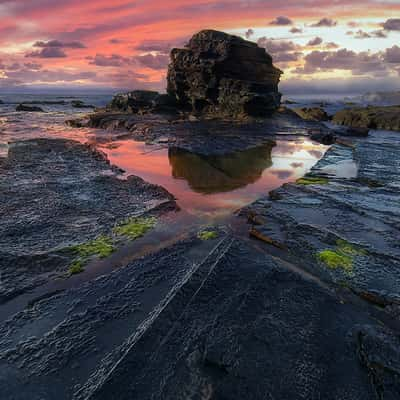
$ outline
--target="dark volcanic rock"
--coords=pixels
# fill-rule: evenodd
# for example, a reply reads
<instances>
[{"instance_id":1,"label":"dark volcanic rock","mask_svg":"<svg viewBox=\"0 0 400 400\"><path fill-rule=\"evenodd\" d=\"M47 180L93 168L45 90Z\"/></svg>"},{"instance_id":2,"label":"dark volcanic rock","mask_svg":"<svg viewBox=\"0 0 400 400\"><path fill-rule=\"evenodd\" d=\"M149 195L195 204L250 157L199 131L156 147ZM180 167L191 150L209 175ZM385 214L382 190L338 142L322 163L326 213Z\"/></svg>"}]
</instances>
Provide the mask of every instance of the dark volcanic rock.
<instances>
[{"instance_id":1,"label":"dark volcanic rock","mask_svg":"<svg viewBox=\"0 0 400 400\"><path fill-rule=\"evenodd\" d=\"M109 109L119 110L119 111L135 113L139 112L141 110L150 110L153 106L153 100L159 95L158 92L152 91L136 90L131 92L115 95L109 105Z\"/></svg>"},{"instance_id":2,"label":"dark volcanic rock","mask_svg":"<svg viewBox=\"0 0 400 400\"><path fill-rule=\"evenodd\" d=\"M71 101L71 106L74 108L96 108L92 105L89 105L84 103L83 101L79 100L75 100Z\"/></svg>"},{"instance_id":3,"label":"dark volcanic rock","mask_svg":"<svg viewBox=\"0 0 400 400\"><path fill-rule=\"evenodd\" d=\"M180 106L194 112L238 118L248 116L264 116L277 109L280 104L280 95L278 91L278 83L282 72L273 66L271 56L266 53L265 49L258 47L256 44L225 33L211 30L205 30L194 35L189 42L185 49L173 49L171 53L171 61L168 71L168 93L176 98Z\"/></svg>"},{"instance_id":4,"label":"dark volcanic rock","mask_svg":"<svg viewBox=\"0 0 400 400\"><path fill-rule=\"evenodd\" d=\"M255 228L262 236L271 238L281 246L287 248L297 260L303 260L304 268L328 281L351 287L356 292L371 293L370 298L381 298L383 303L400 303L400 250L397 239L400 235L400 188L398 183L400 178L399 143L395 137L396 133L380 132L371 134L367 138L355 139L355 147L334 145L311 171L313 175L295 184L287 184L274 192L274 196L269 199L260 199L248 208L250 213L256 214L263 223ZM331 256L337 261L332 263Z\"/></svg>"},{"instance_id":5,"label":"dark volcanic rock","mask_svg":"<svg viewBox=\"0 0 400 400\"><path fill-rule=\"evenodd\" d=\"M88 115L83 118L66 121L72 127L83 127L100 128L117 137L121 135L128 136L137 140L158 144L160 139L168 146L187 150L191 152L206 155L218 154L219 155L226 154L259 146L278 138L290 138L296 136L312 136L313 140L329 144L333 143L334 138L331 130L318 122L302 120L299 116L289 109L281 108L269 118L255 121L248 120L237 123L227 120L222 121L217 119L192 121L185 119L177 120L169 115L153 114L149 113L142 115L103 110Z\"/></svg>"},{"instance_id":6,"label":"dark volcanic rock","mask_svg":"<svg viewBox=\"0 0 400 400\"><path fill-rule=\"evenodd\" d=\"M367 137L370 130L369 128L365 128L346 126L339 126L334 129L335 134L337 134L341 136L358 137Z\"/></svg>"},{"instance_id":7,"label":"dark volcanic rock","mask_svg":"<svg viewBox=\"0 0 400 400\"><path fill-rule=\"evenodd\" d=\"M102 234L108 235L115 224L133 215L139 215L151 210L162 204L173 203L172 196L163 188L147 183L138 177L132 176L125 180L119 178L121 171L111 165L103 154L90 146L67 140L38 139L12 143L9 149L8 157L0 160L0 216L2 222L0 226L0 270L1 276L0 303L47 280L49 274L65 272L71 262L72 254L65 254L65 249L74 245L92 240Z\"/></svg>"},{"instance_id":8,"label":"dark volcanic rock","mask_svg":"<svg viewBox=\"0 0 400 400\"><path fill-rule=\"evenodd\" d=\"M400 131L400 106L375 107L371 106L364 108L353 108L341 110L335 114L332 121L336 124L349 126L357 128L364 128Z\"/></svg>"},{"instance_id":9,"label":"dark volcanic rock","mask_svg":"<svg viewBox=\"0 0 400 400\"><path fill-rule=\"evenodd\" d=\"M302 118L306 120L315 121L325 121L329 120L329 116L328 115L322 108L318 107L306 107L302 108L293 108L292 110Z\"/></svg>"},{"instance_id":10,"label":"dark volcanic rock","mask_svg":"<svg viewBox=\"0 0 400 400\"><path fill-rule=\"evenodd\" d=\"M45 111L41 108L37 106L32 106L24 104L20 104L16 107L16 111L19 112L43 112Z\"/></svg>"},{"instance_id":11,"label":"dark volcanic rock","mask_svg":"<svg viewBox=\"0 0 400 400\"><path fill-rule=\"evenodd\" d=\"M330 145L334 143L335 143L336 138L334 134L332 132L328 132L320 131L318 132L312 133L310 137L312 140L316 141L325 145Z\"/></svg>"},{"instance_id":12,"label":"dark volcanic rock","mask_svg":"<svg viewBox=\"0 0 400 400\"><path fill-rule=\"evenodd\" d=\"M160 94L154 91L138 90L130 92L116 95L108 106L107 109L117 111L137 114L156 113L176 113L177 111L176 107L177 105L175 98L166 94Z\"/></svg>"},{"instance_id":13,"label":"dark volcanic rock","mask_svg":"<svg viewBox=\"0 0 400 400\"><path fill-rule=\"evenodd\" d=\"M25 400L113 400L136 399L195 400L203 398L214 399L326 399L377 400L376 390L386 399L396 399L400 385L398 377L399 353L398 339L392 331L381 326L380 315L370 316L371 306L361 306L353 301L344 301L315 278L296 272L292 265L259 250L255 244L223 236L204 247L195 240L184 242L134 262L119 270L66 292L42 300L0 325L0 389L4 399Z\"/></svg>"},{"instance_id":14,"label":"dark volcanic rock","mask_svg":"<svg viewBox=\"0 0 400 400\"><path fill-rule=\"evenodd\" d=\"M76 398L80 400L169 399L193 400L202 398L217 399L330 399L375 400L377 389L390 400L390 393L398 393L400 387L397 370L399 351L394 352L395 365L391 365L389 351L399 341L394 338L392 346L382 357L381 366L390 366L390 371L383 372L394 379L375 386L366 369L359 359L359 342L351 334L357 329L357 325L372 326L371 338L376 348L367 349L372 361L376 358L378 346L385 344L385 338L374 333L378 324L361 308L342 303L336 296L317 282L292 271L279 261L243 243L227 239L210 259L196 267L189 280L180 284L170 298L148 323L146 330L132 336L119 353L120 357L113 367L109 365L99 369Z\"/></svg>"}]
</instances>

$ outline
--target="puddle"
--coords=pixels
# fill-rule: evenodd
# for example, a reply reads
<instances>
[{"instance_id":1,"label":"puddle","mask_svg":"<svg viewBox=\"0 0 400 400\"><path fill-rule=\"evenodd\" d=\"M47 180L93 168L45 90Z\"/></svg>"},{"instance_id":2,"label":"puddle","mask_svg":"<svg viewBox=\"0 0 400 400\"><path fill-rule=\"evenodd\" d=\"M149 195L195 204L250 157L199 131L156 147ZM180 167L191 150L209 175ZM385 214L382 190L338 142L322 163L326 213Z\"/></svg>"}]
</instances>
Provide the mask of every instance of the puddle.
<instances>
[{"instance_id":1,"label":"puddle","mask_svg":"<svg viewBox=\"0 0 400 400\"><path fill-rule=\"evenodd\" d=\"M163 186L175 196L181 209L194 216L215 218L227 216L238 209L252 202L285 183L294 181L305 174L322 156L328 147L305 138L294 141L278 140L275 146L265 145L243 151L220 156L206 156L175 148L161 148L130 140L114 142L112 146L98 146L102 151L106 153L111 162L125 170L126 175L137 175L149 182Z\"/></svg>"},{"instance_id":2,"label":"puddle","mask_svg":"<svg viewBox=\"0 0 400 400\"><path fill-rule=\"evenodd\" d=\"M125 176L136 175L148 182L162 186L176 197L180 211L165 215L151 232L136 241L128 243L107 259L94 261L89 264L83 273L68 279L51 279L46 283L0 306L0 319L4 319L27 306L30 302L49 294L74 287L118 268L137 258L189 236L206 225L223 224L227 226L234 223L232 216L234 212L285 183L294 181L309 171L329 148L305 138L278 140L274 146L267 144L244 151L218 156L206 156L167 146L151 145L129 139L114 141L112 136L108 131L88 129L71 129L64 124L65 119L75 115L73 110L57 110L52 112L24 114L12 112L12 106L0 113L0 157L7 157L9 141L32 139L41 137L52 138L65 138L94 144L107 155L111 163L125 170Z\"/></svg>"}]
</instances>

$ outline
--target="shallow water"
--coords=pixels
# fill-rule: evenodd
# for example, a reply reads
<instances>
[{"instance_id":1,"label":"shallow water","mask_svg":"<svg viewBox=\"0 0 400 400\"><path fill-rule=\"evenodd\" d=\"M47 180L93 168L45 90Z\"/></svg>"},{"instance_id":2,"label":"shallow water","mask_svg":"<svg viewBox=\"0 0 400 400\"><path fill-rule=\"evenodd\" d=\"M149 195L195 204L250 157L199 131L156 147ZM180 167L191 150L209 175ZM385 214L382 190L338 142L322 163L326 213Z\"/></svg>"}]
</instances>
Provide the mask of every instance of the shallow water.
<instances>
[{"instance_id":1,"label":"shallow water","mask_svg":"<svg viewBox=\"0 0 400 400\"><path fill-rule=\"evenodd\" d=\"M328 147L305 138L290 142L285 140L277 141L276 146L266 145L243 151L221 156L203 156L183 150L162 148L151 146L132 140L113 142L111 146L99 146L101 150L105 152L112 163L117 165L123 169L127 175L135 174L150 182L163 186L175 196L180 207L190 214L207 217L208 216L220 217L228 215L263 195L287 182L291 182L304 175L322 156Z\"/></svg>"},{"instance_id":2,"label":"shallow water","mask_svg":"<svg viewBox=\"0 0 400 400\"><path fill-rule=\"evenodd\" d=\"M277 140L275 145L267 144L244 151L218 156L205 156L162 145L150 145L130 139L114 141L115 135L104 130L84 129L74 129L67 126L64 120L77 117L88 110L79 110L71 108L67 98L63 98L67 104L57 105L43 105L46 113L15 113L15 101L0 105L0 157L7 157L8 142L39 138L65 138L93 144L107 155L111 162L124 170L123 179L130 175L136 175L151 183L161 185L176 197L180 210L163 216L155 228L142 238L127 244L105 260L94 260L88 265L83 273L69 279L51 280L47 283L6 303L0 307L0 319L5 318L24 308L29 302L53 292L70 288L120 267L139 257L192 235L205 226L222 224L228 227L232 224L238 224L231 219L234 212L285 183L294 181L305 174L323 155L328 148L305 138L285 140ZM82 99L88 104L95 103L89 99Z\"/></svg>"},{"instance_id":3,"label":"shallow water","mask_svg":"<svg viewBox=\"0 0 400 400\"><path fill-rule=\"evenodd\" d=\"M287 182L291 182L304 175L322 156L328 147L303 138L294 141L278 140L275 146L267 145L222 156L213 156L207 157L186 151L164 146L150 145L132 140L112 141L112 134L106 131L90 129L74 129L65 125L65 120L75 118L92 110L72 108L71 100L82 100L86 104L103 106L110 100L110 96L28 95L19 94L0 96L4 104L0 104L0 156L6 157L8 150L7 142L38 138L65 138L94 144L108 156L111 162L125 170L125 176L134 174L150 182L163 186L175 196L181 209L194 216L215 218L226 216L263 195ZM44 113L15 112L15 106L21 102L35 104L44 109Z\"/></svg>"}]
</instances>

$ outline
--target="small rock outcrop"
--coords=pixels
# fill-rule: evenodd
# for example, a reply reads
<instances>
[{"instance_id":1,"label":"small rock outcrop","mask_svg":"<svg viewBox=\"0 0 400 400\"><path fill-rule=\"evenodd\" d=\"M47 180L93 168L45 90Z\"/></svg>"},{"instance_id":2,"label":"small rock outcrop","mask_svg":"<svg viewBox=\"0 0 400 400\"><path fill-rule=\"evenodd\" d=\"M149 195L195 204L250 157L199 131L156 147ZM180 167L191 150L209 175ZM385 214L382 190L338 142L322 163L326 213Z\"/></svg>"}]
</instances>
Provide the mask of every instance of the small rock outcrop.
<instances>
[{"instance_id":1,"label":"small rock outcrop","mask_svg":"<svg viewBox=\"0 0 400 400\"><path fill-rule=\"evenodd\" d=\"M71 101L71 106L74 108L95 108L94 106L89 104L85 104L83 101L79 100L75 100Z\"/></svg>"},{"instance_id":2,"label":"small rock outcrop","mask_svg":"<svg viewBox=\"0 0 400 400\"><path fill-rule=\"evenodd\" d=\"M44 110L40 107L36 106L32 106L23 104L19 104L16 108L16 111L19 112L44 112Z\"/></svg>"},{"instance_id":3,"label":"small rock outcrop","mask_svg":"<svg viewBox=\"0 0 400 400\"><path fill-rule=\"evenodd\" d=\"M109 105L109 109L125 112L142 114L152 112L176 112L176 103L175 98L166 94L161 94L155 91L141 90L136 90L128 93L116 94Z\"/></svg>"},{"instance_id":4,"label":"small rock outcrop","mask_svg":"<svg viewBox=\"0 0 400 400\"><path fill-rule=\"evenodd\" d=\"M184 49L173 49L171 53L171 62L169 66L167 79L168 83L167 93L176 98L180 106L201 113L232 117L253 116L265 116L279 107L281 95L278 91L278 85L282 72L273 66L272 57L256 44L226 33L210 30L204 30L194 35Z\"/></svg>"},{"instance_id":5,"label":"small rock outcrop","mask_svg":"<svg viewBox=\"0 0 400 400\"><path fill-rule=\"evenodd\" d=\"M325 110L319 107L305 107L303 108L293 108L292 110L303 119L305 120L312 121L325 121L329 120L329 117Z\"/></svg>"},{"instance_id":6,"label":"small rock outcrop","mask_svg":"<svg viewBox=\"0 0 400 400\"><path fill-rule=\"evenodd\" d=\"M194 35L185 48L171 50L171 62L168 68L167 85L167 94L159 94L158 92L141 90L116 95L108 107L111 110L138 114L167 112L192 114L205 117L242 119L249 117L266 117L280 106L281 95L278 91L278 85L282 71L272 65L272 57L256 44L245 40L239 37L212 30L204 30Z\"/></svg>"},{"instance_id":7,"label":"small rock outcrop","mask_svg":"<svg viewBox=\"0 0 400 400\"><path fill-rule=\"evenodd\" d=\"M386 106L378 107L370 106L364 108L360 107L356 108L351 108L342 110L336 113L333 118L333 123L340 125L346 125L355 128L364 128L386 130L400 131L400 106Z\"/></svg>"}]
</instances>

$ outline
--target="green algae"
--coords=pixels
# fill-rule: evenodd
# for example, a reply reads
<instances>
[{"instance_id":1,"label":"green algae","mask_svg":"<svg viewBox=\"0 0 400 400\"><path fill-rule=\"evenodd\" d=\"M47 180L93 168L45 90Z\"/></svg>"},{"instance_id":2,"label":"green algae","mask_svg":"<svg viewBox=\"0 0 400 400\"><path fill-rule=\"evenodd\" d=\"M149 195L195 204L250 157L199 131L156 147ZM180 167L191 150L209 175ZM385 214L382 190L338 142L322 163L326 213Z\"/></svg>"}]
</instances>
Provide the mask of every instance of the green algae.
<instances>
[{"instance_id":1,"label":"green algae","mask_svg":"<svg viewBox=\"0 0 400 400\"><path fill-rule=\"evenodd\" d=\"M342 239L338 239L336 242L336 249L327 249L319 252L317 255L318 260L325 264L328 268L333 269L341 269L345 272L349 274L353 273L353 266L354 258L359 256L363 256L368 255L366 251Z\"/></svg>"},{"instance_id":2,"label":"green algae","mask_svg":"<svg viewBox=\"0 0 400 400\"><path fill-rule=\"evenodd\" d=\"M93 240L70 247L68 250L73 252L77 257L71 264L69 268L69 274L71 275L78 274L84 271L86 265L92 257L97 257L101 259L105 258L111 255L116 249L115 245L118 240L113 236L102 235ZM155 217L142 217L138 218L131 218L120 224L113 229L113 235L125 236L133 240L143 236L146 232L154 227L157 221Z\"/></svg>"},{"instance_id":3,"label":"green algae","mask_svg":"<svg viewBox=\"0 0 400 400\"><path fill-rule=\"evenodd\" d=\"M331 269L336 269L340 268L349 273L352 272L353 266L353 261L351 257L334 250L324 250L318 253L318 259L326 265Z\"/></svg>"},{"instance_id":4,"label":"green algae","mask_svg":"<svg viewBox=\"0 0 400 400\"><path fill-rule=\"evenodd\" d=\"M113 242L111 238L104 235L101 235L95 239L72 247L73 251L83 258L88 258L93 256L97 256L100 258L105 258L112 254L115 250Z\"/></svg>"},{"instance_id":5,"label":"green algae","mask_svg":"<svg viewBox=\"0 0 400 400\"><path fill-rule=\"evenodd\" d=\"M84 261L80 259L73 261L69 268L69 271L70 275L73 275L81 273L84 271Z\"/></svg>"},{"instance_id":6,"label":"green algae","mask_svg":"<svg viewBox=\"0 0 400 400\"><path fill-rule=\"evenodd\" d=\"M138 217L136 218L131 218L120 224L114 228L113 232L118 235L125 236L132 240L134 240L141 237L155 226L158 220L154 217Z\"/></svg>"},{"instance_id":7,"label":"green algae","mask_svg":"<svg viewBox=\"0 0 400 400\"><path fill-rule=\"evenodd\" d=\"M324 185L328 184L329 180L327 178L319 177L302 177L304 178L299 178L296 182L297 184L304 185L316 185L314 184Z\"/></svg>"},{"instance_id":8,"label":"green algae","mask_svg":"<svg viewBox=\"0 0 400 400\"><path fill-rule=\"evenodd\" d=\"M197 234L198 238L204 241L214 239L218 237L218 233L215 231L208 230L204 230L200 232L199 231L198 236Z\"/></svg>"}]
</instances>

